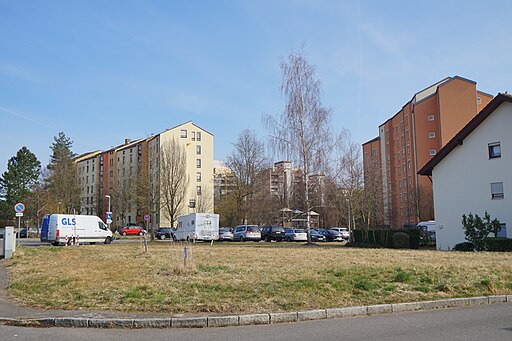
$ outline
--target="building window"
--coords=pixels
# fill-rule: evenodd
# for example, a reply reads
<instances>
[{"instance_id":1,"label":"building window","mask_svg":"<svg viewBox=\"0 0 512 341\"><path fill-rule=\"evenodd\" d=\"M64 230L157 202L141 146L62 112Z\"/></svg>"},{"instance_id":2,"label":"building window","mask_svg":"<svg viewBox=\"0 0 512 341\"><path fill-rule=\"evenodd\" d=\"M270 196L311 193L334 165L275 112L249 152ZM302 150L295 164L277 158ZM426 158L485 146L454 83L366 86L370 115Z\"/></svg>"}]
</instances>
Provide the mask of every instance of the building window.
<instances>
[{"instance_id":1,"label":"building window","mask_svg":"<svg viewBox=\"0 0 512 341\"><path fill-rule=\"evenodd\" d=\"M195 208L195 203L196 205L195 199L190 199L189 202L189 208Z\"/></svg>"},{"instance_id":2,"label":"building window","mask_svg":"<svg viewBox=\"0 0 512 341\"><path fill-rule=\"evenodd\" d=\"M491 198L494 199L502 199L504 198L503 183L504 182L498 182L494 183L491 183Z\"/></svg>"},{"instance_id":3,"label":"building window","mask_svg":"<svg viewBox=\"0 0 512 341\"><path fill-rule=\"evenodd\" d=\"M196 153L197 155L201 155L201 147L202 146L198 145L196 147Z\"/></svg>"},{"instance_id":4,"label":"building window","mask_svg":"<svg viewBox=\"0 0 512 341\"><path fill-rule=\"evenodd\" d=\"M180 131L180 137L183 138L187 138L187 130L183 129Z\"/></svg>"},{"instance_id":5,"label":"building window","mask_svg":"<svg viewBox=\"0 0 512 341\"><path fill-rule=\"evenodd\" d=\"M427 116L427 120L430 121L434 121L434 117L435 118L433 114L431 114Z\"/></svg>"},{"instance_id":6,"label":"building window","mask_svg":"<svg viewBox=\"0 0 512 341\"><path fill-rule=\"evenodd\" d=\"M192 141L195 141L195 136L196 136L194 131L191 132L191 137Z\"/></svg>"},{"instance_id":7,"label":"building window","mask_svg":"<svg viewBox=\"0 0 512 341\"><path fill-rule=\"evenodd\" d=\"M429 152L430 155L432 156L436 155L437 151L436 153L436 149L430 149Z\"/></svg>"},{"instance_id":8,"label":"building window","mask_svg":"<svg viewBox=\"0 0 512 341\"><path fill-rule=\"evenodd\" d=\"M196 193L197 195L201 195L202 191L201 190L201 186L196 186Z\"/></svg>"},{"instance_id":9,"label":"building window","mask_svg":"<svg viewBox=\"0 0 512 341\"><path fill-rule=\"evenodd\" d=\"M481 103L481 98L479 97L477 97L476 100L477 105L480 105Z\"/></svg>"},{"instance_id":10,"label":"building window","mask_svg":"<svg viewBox=\"0 0 512 341\"><path fill-rule=\"evenodd\" d=\"M428 137L431 139L435 138L436 135L435 132L432 131L428 133Z\"/></svg>"},{"instance_id":11,"label":"building window","mask_svg":"<svg viewBox=\"0 0 512 341\"><path fill-rule=\"evenodd\" d=\"M201 141L201 132L196 132L196 139L197 141Z\"/></svg>"},{"instance_id":12,"label":"building window","mask_svg":"<svg viewBox=\"0 0 512 341\"><path fill-rule=\"evenodd\" d=\"M501 149L500 142L496 142L494 143L490 143L488 146L489 158L500 158L501 156Z\"/></svg>"},{"instance_id":13,"label":"building window","mask_svg":"<svg viewBox=\"0 0 512 341\"><path fill-rule=\"evenodd\" d=\"M201 168L201 159L196 159L196 168Z\"/></svg>"},{"instance_id":14,"label":"building window","mask_svg":"<svg viewBox=\"0 0 512 341\"><path fill-rule=\"evenodd\" d=\"M197 172L196 175L196 180L197 182L201 182L201 172Z\"/></svg>"}]
</instances>

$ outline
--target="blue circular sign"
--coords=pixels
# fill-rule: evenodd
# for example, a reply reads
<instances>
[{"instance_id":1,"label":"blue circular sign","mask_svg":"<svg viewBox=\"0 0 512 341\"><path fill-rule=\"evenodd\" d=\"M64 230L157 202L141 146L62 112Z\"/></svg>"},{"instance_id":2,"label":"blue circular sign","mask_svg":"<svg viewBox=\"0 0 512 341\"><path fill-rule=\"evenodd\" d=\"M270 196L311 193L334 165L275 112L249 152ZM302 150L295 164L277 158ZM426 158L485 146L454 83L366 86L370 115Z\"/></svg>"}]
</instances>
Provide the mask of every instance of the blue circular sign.
<instances>
[{"instance_id":1,"label":"blue circular sign","mask_svg":"<svg viewBox=\"0 0 512 341\"><path fill-rule=\"evenodd\" d=\"M25 205L22 203L17 203L14 207L15 211L18 213L20 213L24 211L25 209Z\"/></svg>"}]
</instances>

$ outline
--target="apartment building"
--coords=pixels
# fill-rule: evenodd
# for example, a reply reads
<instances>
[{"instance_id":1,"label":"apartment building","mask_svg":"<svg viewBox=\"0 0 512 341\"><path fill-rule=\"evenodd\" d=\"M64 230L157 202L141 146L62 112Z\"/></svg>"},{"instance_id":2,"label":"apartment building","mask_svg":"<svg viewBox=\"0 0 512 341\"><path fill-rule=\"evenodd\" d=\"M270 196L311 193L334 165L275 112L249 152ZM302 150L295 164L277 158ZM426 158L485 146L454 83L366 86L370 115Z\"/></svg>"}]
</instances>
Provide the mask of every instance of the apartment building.
<instances>
[{"instance_id":1,"label":"apartment building","mask_svg":"<svg viewBox=\"0 0 512 341\"><path fill-rule=\"evenodd\" d=\"M213 170L214 174L214 205L216 206L222 199L224 197L234 190L235 186L235 175L233 171L222 161L218 160L214 160L214 166Z\"/></svg>"},{"instance_id":2,"label":"apartment building","mask_svg":"<svg viewBox=\"0 0 512 341\"><path fill-rule=\"evenodd\" d=\"M303 204L303 191L302 170L298 168L292 167L292 161L280 161L273 164L274 166L263 171L261 175L263 190L273 198L275 198L281 207L279 208L287 208L291 207L296 208L302 208Z\"/></svg>"},{"instance_id":3,"label":"apartment building","mask_svg":"<svg viewBox=\"0 0 512 341\"><path fill-rule=\"evenodd\" d=\"M99 184L98 170L99 166L99 159L100 151L95 151L82 154L74 159L77 169L77 173L80 189L80 205L79 214L92 215L98 214Z\"/></svg>"},{"instance_id":4,"label":"apartment building","mask_svg":"<svg viewBox=\"0 0 512 341\"><path fill-rule=\"evenodd\" d=\"M182 215L196 212L213 213L214 198L213 155L213 135L190 121L166 130L148 139L147 143L148 151L148 170L151 181L151 191L155 199L156 206L163 208L166 204L163 196L165 176L164 172L173 171L164 165L163 158L173 152L172 147L173 143L184 150L186 158L185 175L187 179L185 194L179 209L178 215ZM173 225L165 209L156 210L152 222L154 227L168 227Z\"/></svg>"},{"instance_id":5,"label":"apartment building","mask_svg":"<svg viewBox=\"0 0 512 341\"><path fill-rule=\"evenodd\" d=\"M379 126L379 136L363 144L363 160L365 172L365 184L371 183L379 188L381 195L383 223L395 227L415 224L422 220L433 219L432 184L427 177L419 177L416 173L466 124L486 105L491 101L493 96L478 90L475 82L458 76L446 78L414 94L411 100L404 105L400 110L385 122ZM370 179L377 175L378 180Z\"/></svg>"}]
</instances>

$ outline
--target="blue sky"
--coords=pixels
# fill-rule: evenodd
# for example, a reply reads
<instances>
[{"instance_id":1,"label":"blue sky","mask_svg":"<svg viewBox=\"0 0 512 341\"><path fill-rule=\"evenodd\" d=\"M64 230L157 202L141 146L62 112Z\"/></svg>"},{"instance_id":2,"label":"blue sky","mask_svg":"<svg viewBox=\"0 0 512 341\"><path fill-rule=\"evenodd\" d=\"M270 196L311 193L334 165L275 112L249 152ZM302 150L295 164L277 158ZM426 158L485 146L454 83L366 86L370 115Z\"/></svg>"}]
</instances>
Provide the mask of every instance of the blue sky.
<instances>
[{"instance_id":1,"label":"blue sky","mask_svg":"<svg viewBox=\"0 0 512 341\"><path fill-rule=\"evenodd\" d=\"M61 130L74 140L73 151L79 154L120 144L126 138L142 138L190 120L215 135L215 159L223 159L230 153L240 131L250 127L263 139L267 133L262 124L262 114L278 114L285 108L280 91L280 61L293 49L299 49L304 43L304 51L322 83L322 103L333 110L333 127L336 132L347 127L355 142L362 143L378 135L377 127L397 111L419 90L447 76L459 75L477 81L479 90L494 94L512 89L512 69L508 66L512 55L510 12L512 5L511 1L308 1L304 0L266 1L95 1L24 1L0 0L0 173L6 169L7 160L24 145L34 152L44 165L48 163L52 139Z\"/></svg>"}]
</instances>

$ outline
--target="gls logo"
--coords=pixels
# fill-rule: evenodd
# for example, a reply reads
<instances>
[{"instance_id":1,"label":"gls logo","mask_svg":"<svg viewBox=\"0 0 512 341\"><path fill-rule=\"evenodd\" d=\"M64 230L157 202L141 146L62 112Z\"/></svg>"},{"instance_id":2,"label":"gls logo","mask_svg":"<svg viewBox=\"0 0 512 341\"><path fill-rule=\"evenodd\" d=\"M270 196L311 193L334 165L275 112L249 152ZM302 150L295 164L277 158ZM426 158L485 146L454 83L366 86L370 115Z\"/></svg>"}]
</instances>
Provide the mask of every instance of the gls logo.
<instances>
[{"instance_id":1,"label":"gls logo","mask_svg":"<svg viewBox=\"0 0 512 341\"><path fill-rule=\"evenodd\" d=\"M76 219L74 218L62 218L62 222L61 220L62 225L76 225Z\"/></svg>"}]
</instances>

